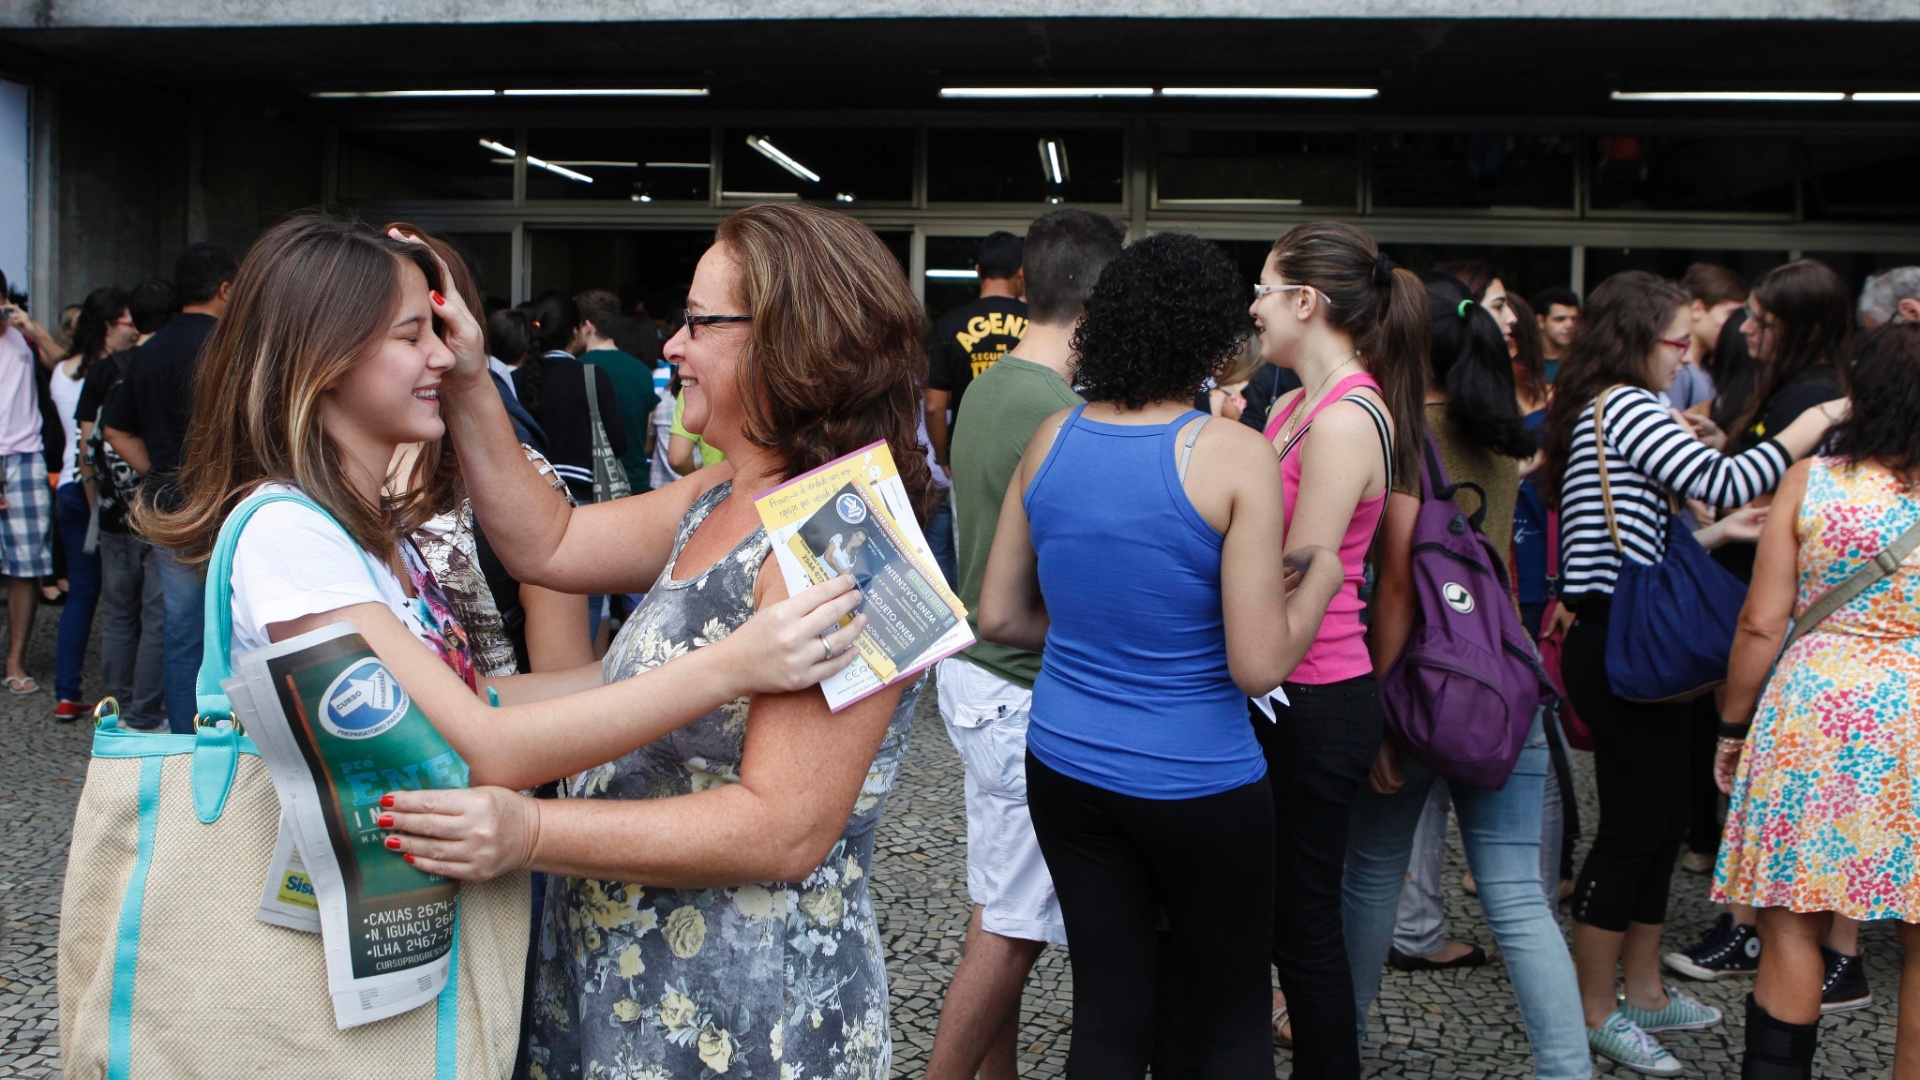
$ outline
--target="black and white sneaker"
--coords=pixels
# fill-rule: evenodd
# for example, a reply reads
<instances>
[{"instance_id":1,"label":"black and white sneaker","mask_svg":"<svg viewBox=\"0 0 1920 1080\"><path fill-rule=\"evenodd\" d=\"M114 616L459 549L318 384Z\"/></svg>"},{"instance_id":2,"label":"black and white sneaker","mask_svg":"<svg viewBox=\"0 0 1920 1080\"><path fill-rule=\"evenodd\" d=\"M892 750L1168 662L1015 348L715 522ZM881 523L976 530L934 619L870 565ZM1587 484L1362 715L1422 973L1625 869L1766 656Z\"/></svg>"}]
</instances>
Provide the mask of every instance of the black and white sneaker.
<instances>
[{"instance_id":1,"label":"black and white sneaker","mask_svg":"<svg viewBox=\"0 0 1920 1080\"><path fill-rule=\"evenodd\" d=\"M1874 1001L1865 975L1863 959L1860 955L1849 956L1840 953L1822 944L1821 951L1825 966L1821 1010L1822 1014L1850 1011L1870 1007Z\"/></svg>"},{"instance_id":2,"label":"black and white sneaker","mask_svg":"<svg viewBox=\"0 0 1920 1080\"><path fill-rule=\"evenodd\" d=\"M1751 976L1757 972L1762 944L1754 927L1734 923L1731 913L1723 913L1697 943L1687 950L1663 954L1663 963L1670 970L1693 979L1711 981L1730 976Z\"/></svg>"}]
</instances>

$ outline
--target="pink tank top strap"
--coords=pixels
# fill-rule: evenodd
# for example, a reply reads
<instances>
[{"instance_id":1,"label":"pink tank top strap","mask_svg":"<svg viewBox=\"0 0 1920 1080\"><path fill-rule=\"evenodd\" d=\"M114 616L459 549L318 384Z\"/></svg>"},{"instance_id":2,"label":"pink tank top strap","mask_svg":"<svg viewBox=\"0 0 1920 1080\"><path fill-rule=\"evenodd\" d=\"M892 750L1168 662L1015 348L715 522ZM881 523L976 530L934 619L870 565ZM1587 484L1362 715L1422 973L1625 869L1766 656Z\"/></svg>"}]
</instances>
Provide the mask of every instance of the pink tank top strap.
<instances>
[{"instance_id":1,"label":"pink tank top strap","mask_svg":"<svg viewBox=\"0 0 1920 1080\"><path fill-rule=\"evenodd\" d=\"M1315 406L1292 436L1289 446L1281 448L1283 458L1295 447L1304 433L1320 413L1356 387L1369 389L1384 396L1378 383L1368 372L1358 372L1340 380ZM1277 436L1287 421L1306 399L1304 393L1292 400L1286 410L1269 420L1264 433L1270 442Z\"/></svg>"}]
</instances>

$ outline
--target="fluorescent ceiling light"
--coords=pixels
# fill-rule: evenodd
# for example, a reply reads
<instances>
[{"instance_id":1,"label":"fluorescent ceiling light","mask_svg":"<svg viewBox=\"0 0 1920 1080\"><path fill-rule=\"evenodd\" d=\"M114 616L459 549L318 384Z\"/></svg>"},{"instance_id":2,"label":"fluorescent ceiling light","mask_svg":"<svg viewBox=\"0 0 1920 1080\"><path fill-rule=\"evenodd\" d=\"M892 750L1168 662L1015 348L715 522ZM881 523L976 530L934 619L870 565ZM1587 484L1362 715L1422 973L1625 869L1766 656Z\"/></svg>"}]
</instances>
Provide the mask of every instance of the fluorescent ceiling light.
<instances>
[{"instance_id":1,"label":"fluorescent ceiling light","mask_svg":"<svg viewBox=\"0 0 1920 1080\"><path fill-rule=\"evenodd\" d=\"M578 167L629 168L638 168L641 163L634 161L592 160L579 160L553 159L550 164Z\"/></svg>"},{"instance_id":2,"label":"fluorescent ceiling light","mask_svg":"<svg viewBox=\"0 0 1920 1080\"><path fill-rule=\"evenodd\" d=\"M564 89L504 89L501 94L508 97L707 97L710 91L704 87L656 87L652 88L586 88Z\"/></svg>"},{"instance_id":3,"label":"fluorescent ceiling light","mask_svg":"<svg viewBox=\"0 0 1920 1080\"><path fill-rule=\"evenodd\" d=\"M1067 178L1067 163L1063 144L1055 138L1043 137L1037 143L1044 180L1054 185L1063 185Z\"/></svg>"},{"instance_id":4,"label":"fluorescent ceiling light","mask_svg":"<svg viewBox=\"0 0 1920 1080\"><path fill-rule=\"evenodd\" d=\"M489 89L430 89L426 90L332 91L314 92L310 96L314 98L327 99L371 98L452 98L493 97L497 92Z\"/></svg>"},{"instance_id":5,"label":"fluorescent ceiling light","mask_svg":"<svg viewBox=\"0 0 1920 1080\"><path fill-rule=\"evenodd\" d=\"M1873 103L1920 103L1920 91L1906 91L1902 92L1857 92L1851 95L1851 100L1858 102Z\"/></svg>"},{"instance_id":6,"label":"fluorescent ceiling light","mask_svg":"<svg viewBox=\"0 0 1920 1080\"><path fill-rule=\"evenodd\" d=\"M1381 91L1375 88L1344 87L1164 87L1158 93L1165 97L1194 98L1322 99L1365 100L1377 97Z\"/></svg>"},{"instance_id":7,"label":"fluorescent ceiling light","mask_svg":"<svg viewBox=\"0 0 1920 1080\"><path fill-rule=\"evenodd\" d=\"M748 135L745 140L747 145L792 175L816 184L821 181L821 176L776 147L762 136Z\"/></svg>"},{"instance_id":8,"label":"fluorescent ceiling light","mask_svg":"<svg viewBox=\"0 0 1920 1080\"><path fill-rule=\"evenodd\" d=\"M1842 92L1778 91L1624 91L1616 90L1611 93L1611 100L1633 102L1844 102L1849 95Z\"/></svg>"},{"instance_id":9,"label":"fluorescent ceiling light","mask_svg":"<svg viewBox=\"0 0 1920 1080\"><path fill-rule=\"evenodd\" d=\"M594 178L531 155L527 155L526 160L530 166L542 169L575 181L590 184L594 183ZM510 158L518 154L515 150L500 143L486 138L481 138L477 142L484 148Z\"/></svg>"},{"instance_id":10,"label":"fluorescent ceiling light","mask_svg":"<svg viewBox=\"0 0 1920 1080\"><path fill-rule=\"evenodd\" d=\"M925 276L932 279L951 279L955 280L964 279L970 280L977 278L977 272L970 269L963 270L955 269L926 269Z\"/></svg>"},{"instance_id":11,"label":"fluorescent ceiling light","mask_svg":"<svg viewBox=\"0 0 1920 1080\"><path fill-rule=\"evenodd\" d=\"M939 96L944 99L1101 98L1105 97L1126 98L1146 98L1155 95L1151 87L949 87L940 89Z\"/></svg>"},{"instance_id":12,"label":"fluorescent ceiling light","mask_svg":"<svg viewBox=\"0 0 1920 1080\"><path fill-rule=\"evenodd\" d=\"M1303 205L1303 200L1299 198L1162 198L1157 201L1163 206L1185 205L1190 206L1298 206Z\"/></svg>"},{"instance_id":13,"label":"fluorescent ceiling light","mask_svg":"<svg viewBox=\"0 0 1920 1080\"><path fill-rule=\"evenodd\" d=\"M707 162L682 162L660 161L648 161L643 164L648 168L671 169L691 169L708 170L712 166Z\"/></svg>"}]
</instances>

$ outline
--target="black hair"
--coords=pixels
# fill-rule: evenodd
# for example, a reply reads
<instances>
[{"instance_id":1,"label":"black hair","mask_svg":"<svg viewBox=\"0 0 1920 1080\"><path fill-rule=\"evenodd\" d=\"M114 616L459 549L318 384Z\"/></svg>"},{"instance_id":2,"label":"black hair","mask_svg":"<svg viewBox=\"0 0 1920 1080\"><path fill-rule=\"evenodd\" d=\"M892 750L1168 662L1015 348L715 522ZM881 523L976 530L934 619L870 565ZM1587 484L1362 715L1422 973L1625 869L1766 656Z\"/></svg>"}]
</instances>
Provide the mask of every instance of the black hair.
<instances>
[{"instance_id":1,"label":"black hair","mask_svg":"<svg viewBox=\"0 0 1920 1080\"><path fill-rule=\"evenodd\" d=\"M1578 311L1583 307L1580 297L1569 288L1554 286L1538 290L1533 298L1537 311L1541 314L1550 314L1552 307L1556 305L1570 307Z\"/></svg>"},{"instance_id":2,"label":"black hair","mask_svg":"<svg viewBox=\"0 0 1920 1080\"><path fill-rule=\"evenodd\" d=\"M593 322L603 337L611 337L612 324L621 317L622 308L618 296L605 289L591 289L574 295L574 300L579 312L581 320Z\"/></svg>"},{"instance_id":3,"label":"black hair","mask_svg":"<svg viewBox=\"0 0 1920 1080\"><path fill-rule=\"evenodd\" d=\"M1873 460L1912 479L1912 473L1920 467L1920 323L1888 322L1857 338L1849 370L1852 405L1849 417L1834 427L1828 448L1831 454L1856 462Z\"/></svg>"},{"instance_id":4,"label":"black hair","mask_svg":"<svg viewBox=\"0 0 1920 1080\"><path fill-rule=\"evenodd\" d=\"M1799 259L1770 270L1753 289L1752 298L1777 322L1776 341L1765 363L1758 393L1728 432L1746 432L1776 393L1807 372L1820 367L1833 367L1844 387L1854 315L1852 299L1844 282L1828 265L1815 259Z\"/></svg>"},{"instance_id":5,"label":"black hair","mask_svg":"<svg viewBox=\"0 0 1920 1080\"><path fill-rule=\"evenodd\" d=\"M1252 328L1246 305L1244 281L1227 253L1215 243L1186 233L1159 233L1128 246L1106 265L1085 302L1083 315L1073 335L1072 348L1079 357L1078 377L1083 397L1135 410L1157 401L1191 402L1207 378L1217 375L1238 352Z\"/></svg>"},{"instance_id":6,"label":"black hair","mask_svg":"<svg viewBox=\"0 0 1920 1080\"><path fill-rule=\"evenodd\" d=\"M1516 387L1532 399L1546 400L1550 391L1545 377L1545 365L1542 338L1533 308L1521 294L1509 292L1508 305L1517 317L1512 329L1511 369Z\"/></svg>"},{"instance_id":7,"label":"black hair","mask_svg":"<svg viewBox=\"0 0 1920 1080\"><path fill-rule=\"evenodd\" d=\"M1442 264L1435 268L1434 273L1454 278L1462 284L1476 303L1483 301L1487 291L1493 282L1501 278L1494 266L1483 260L1460 260Z\"/></svg>"},{"instance_id":8,"label":"black hair","mask_svg":"<svg viewBox=\"0 0 1920 1080\"><path fill-rule=\"evenodd\" d=\"M993 232L982 240L976 252L975 265L981 279L1010 279L1022 269L1024 242L1019 235L1002 230Z\"/></svg>"},{"instance_id":9,"label":"black hair","mask_svg":"<svg viewBox=\"0 0 1920 1080\"><path fill-rule=\"evenodd\" d=\"M215 298L221 285L232 282L238 273L238 262L232 251L224 246L206 240L189 245L176 260L173 281L182 305L194 305L207 303Z\"/></svg>"},{"instance_id":10,"label":"black hair","mask_svg":"<svg viewBox=\"0 0 1920 1080\"><path fill-rule=\"evenodd\" d=\"M1067 324L1076 319L1103 268L1121 251L1128 230L1126 224L1111 216L1081 209L1070 208L1052 211L1031 223L1024 244L1025 279L1029 319L1044 324Z\"/></svg>"},{"instance_id":11,"label":"black hair","mask_svg":"<svg viewBox=\"0 0 1920 1080\"><path fill-rule=\"evenodd\" d=\"M1426 284L1431 311L1430 375L1447 393L1446 416L1471 442L1499 455L1523 459L1533 456L1537 442L1526 430L1515 398L1513 367L1502 331L1490 313L1470 297L1465 286L1453 277L1437 275Z\"/></svg>"},{"instance_id":12,"label":"black hair","mask_svg":"<svg viewBox=\"0 0 1920 1080\"><path fill-rule=\"evenodd\" d=\"M155 333L164 326L179 309L180 305L177 292L172 284L163 280L155 279L140 283L129 293L128 310L138 331L143 335Z\"/></svg>"},{"instance_id":13,"label":"black hair","mask_svg":"<svg viewBox=\"0 0 1920 1080\"><path fill-rule=\"evenodd\" d=\"M507 308L493 313L487 318L485 326L486 344L489 354L510 366L518 366L526 360L531 346L531 333L525 313L517 309Z\"/></svg>"},{"instance_id":14,"label":"black hair","mask_svg":"<svg viewBox=\"0 0 1920 1080\"><path fill-rule=\"evenodd\" d=\"M1712 354L1705 359L1705 365L1714 379L1716 394L1710 412L1711 419L1726 432L1736 431L1738 422L1756 399L1764 367L1751 353L1743 329L1744 322L1749 317L1744 306L1731 312L1724 323Z\"/></svg>"},{"instance_id":15,"label":"black hair","mask_svg":"<svg viewBox=\"0 0 1920 1080\"><path fill-rule=\"evenodd\" d=\"M1692 299L1679 285L1649 272L1636 270L1612 275L1593 292L1560 366L1543 434L1546 462L1534 478L1548 507L1559 506L1560 488L1571 456L1574 430L1584 413L1604 391L1618 384L1648 389L1650 364L1661 333L1677 312L1689 306Z\"/></svg>"},{"instance_id":16,"label":"black hair","mask_svg":"<svg viewBox=\"0 0 1920 1080\"><path fill-rule=\"evenodd\" d=\"M105 353L105 345L110 326L128 311L128 294L123 290L110 286L94 289L83 301L73 329L68 357L80 357L80 363L76 378L83 378L90 364Z\"/></svg>"},{"instance_id":17,"label":"black hair","mask_svg":"<svg viewBox=\"0 0 1920 1080\"><path fill-rule=\"evenodd\" d=\"M551 290L522 307L529 327L530 349L522 366L519 384L519 398L528 410L537 415L543 403L543 386L546 364L543 356L548 352L567 349L581 321L579 308L572 298L556 290Z\"/></svg>"},{"instance_id":18,"label":"black hair","mask_svg":"<svg viewBox=\"0 0 1920 1080\"><path fill-rule=\"evenodd\" d=\"M1270 257L1284 282L1313 286L1327 299L1328 321L1351 336L1366 370L1377 381L1394 426L1393 473L1401 478L1418 476L1425 433L1424 404L1431 319L1425 288L1417 274L1388 260L1368 232L1340 222L1314 222L1295 226L1277 241Z\"/></svg>"},{"instance_id":19,"label":"black hair","mask_svg":"<svg viewBox=\"0 0 1920 1080\"><path fill-rule=\"evenodd\" d=\"M641 315L621 315L614 319L601 332L611 338L619 349L650 367L656 367L662 360L662 349L656 326L651 319Z\"/></svg>"}]
</instances>

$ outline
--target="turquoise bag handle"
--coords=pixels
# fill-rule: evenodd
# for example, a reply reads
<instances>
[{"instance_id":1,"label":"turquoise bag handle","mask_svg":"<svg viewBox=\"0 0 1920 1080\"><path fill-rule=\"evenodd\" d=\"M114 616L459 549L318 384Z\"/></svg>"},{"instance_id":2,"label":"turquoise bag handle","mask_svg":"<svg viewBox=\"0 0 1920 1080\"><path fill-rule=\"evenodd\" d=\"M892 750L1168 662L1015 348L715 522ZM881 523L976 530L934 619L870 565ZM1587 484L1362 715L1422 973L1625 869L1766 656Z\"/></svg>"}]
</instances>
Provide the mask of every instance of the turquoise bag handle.
<instances>
[{"instance_id":1,"label":"turquoise bag handle","mask_svg":"<svg viewBox=\"0 0 1920 1080\"><path fill-rule=\"evenodd\" d=\"M233 510L223 524L209 560L205 593L203 655L196 686L199 720L212 721L232 718L232 704L220 684L232 676L231 661L232 623L232 567L238 540L251 517L263 507L277 502L291 502L306 506L342 531L347 532L326 509L303 494L292 492L272 492L248 497ZM377 582L369 559L356 540L354 545L371 577Z\"/></svg>"}]
</instances>

